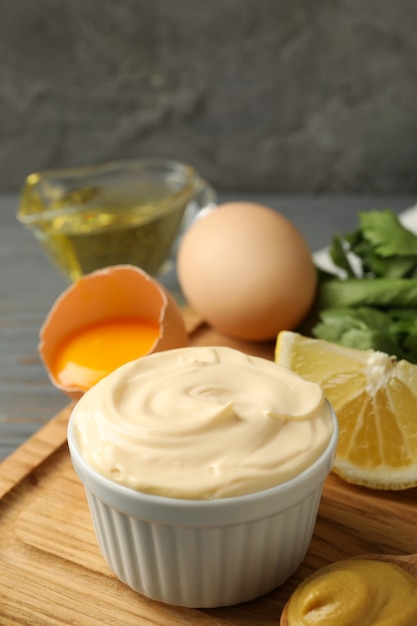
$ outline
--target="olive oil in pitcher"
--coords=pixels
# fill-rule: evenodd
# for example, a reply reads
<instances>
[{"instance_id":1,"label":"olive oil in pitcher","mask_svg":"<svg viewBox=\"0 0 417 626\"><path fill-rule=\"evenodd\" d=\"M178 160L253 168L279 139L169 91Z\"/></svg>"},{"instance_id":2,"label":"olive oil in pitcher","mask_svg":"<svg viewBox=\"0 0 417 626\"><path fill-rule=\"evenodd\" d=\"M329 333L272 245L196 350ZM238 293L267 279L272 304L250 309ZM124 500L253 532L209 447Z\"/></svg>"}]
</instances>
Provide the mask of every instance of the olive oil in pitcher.
<instances>
[{"instance_id":1,"label":"olive oil in pitcher","mask_svg":"<svg viewBox=\"0 0 417 626\"><path fill-rule=\"evenodd\" d=\"M49 258L72 281L99 268L121 264L131 264L139 267L153 276L162 272L182 227L187 211L198 208L200 198L209 203L214 197L211 189L195 174L193 169L177 163L148 160L146 168L135 169L129 161L88 168L87 174L81 167L62 177L62 172L30 175L27 180L18 214L20 220L31 228ZM157 176L149 174L150 165L159 167ZM200 192L208 189L208 196ZM176 171L167 171L174 166Z\"/></svg>"}]
</instances>

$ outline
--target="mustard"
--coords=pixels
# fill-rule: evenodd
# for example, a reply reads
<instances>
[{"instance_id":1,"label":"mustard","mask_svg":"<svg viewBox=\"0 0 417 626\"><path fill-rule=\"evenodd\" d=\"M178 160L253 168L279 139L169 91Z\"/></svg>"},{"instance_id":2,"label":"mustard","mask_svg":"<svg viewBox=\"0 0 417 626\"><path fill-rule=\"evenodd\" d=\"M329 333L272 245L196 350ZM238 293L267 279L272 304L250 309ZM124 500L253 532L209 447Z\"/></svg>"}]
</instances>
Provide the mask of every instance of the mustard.
<instances>
[{"instance_id":1,"label":"mustard","mask_svg":"<svg viewBox=\"0 0 417 626\"><path fill-rule=\"evenodd\" d=\"M301 583L290 599L287 618L288 626L417 626L417 580L410 574L399 566L393 563L367 559L352 559L337 562L321 569Z\"/></svg>"}]
</instances>

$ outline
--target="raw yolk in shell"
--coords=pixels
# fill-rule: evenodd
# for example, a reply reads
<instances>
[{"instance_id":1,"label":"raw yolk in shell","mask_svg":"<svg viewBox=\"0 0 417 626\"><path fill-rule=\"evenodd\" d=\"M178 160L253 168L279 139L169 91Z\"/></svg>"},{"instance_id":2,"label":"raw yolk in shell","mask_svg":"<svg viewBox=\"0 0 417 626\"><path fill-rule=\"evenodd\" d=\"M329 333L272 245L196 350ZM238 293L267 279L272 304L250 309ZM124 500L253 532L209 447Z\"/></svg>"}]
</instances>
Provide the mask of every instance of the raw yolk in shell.
<instances>
[{"instance_id":1,"label":"raw yolk in shell","mask_svg":"<svg viewBox=\"0 0 417 626\"><path fill-rule=\"evenodd\" d=\"M117 320L104 321L83 329L68 337L55 356L52 371L59 382L64 385L77 386L84 390L88 389L109 373L125 363L145 355L149 352L160 335L160 324L154 321L139 319L119 319Z\"/></svg>"}]
</instances>

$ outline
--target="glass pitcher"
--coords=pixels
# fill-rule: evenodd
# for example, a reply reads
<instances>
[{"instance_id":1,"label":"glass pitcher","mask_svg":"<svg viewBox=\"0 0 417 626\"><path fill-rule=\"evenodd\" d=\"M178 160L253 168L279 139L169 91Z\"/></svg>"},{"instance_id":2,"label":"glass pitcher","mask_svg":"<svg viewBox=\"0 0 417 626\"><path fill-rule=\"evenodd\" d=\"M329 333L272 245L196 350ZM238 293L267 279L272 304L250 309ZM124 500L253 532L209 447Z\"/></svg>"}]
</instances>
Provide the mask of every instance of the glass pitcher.
<instances>
[{"instance_id":1,"label":"glass pitcher","mask_svg":"<svg viewBox=\"0 0 417 626\"><path fill-rule=\"evenodd\" d=\"M215 207L216 194L211 185L203 179L192 166L170 160L150 158L144 159L114 161L103 164L33 173L28 176L22 189L17 218L34 233L50 260L72 281L99 268L120 264L132 264L157 277L163 275L172 265L181 236L200 212Z\"/></svg>"}]
</instances>

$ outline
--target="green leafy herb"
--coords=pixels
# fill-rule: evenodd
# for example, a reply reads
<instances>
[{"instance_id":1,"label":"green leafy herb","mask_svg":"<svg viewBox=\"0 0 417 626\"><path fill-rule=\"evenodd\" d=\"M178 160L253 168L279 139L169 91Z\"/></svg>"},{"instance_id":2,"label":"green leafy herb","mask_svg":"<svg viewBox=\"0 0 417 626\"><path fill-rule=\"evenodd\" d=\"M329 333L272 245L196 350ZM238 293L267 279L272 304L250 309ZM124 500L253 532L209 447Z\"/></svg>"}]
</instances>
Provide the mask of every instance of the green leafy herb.
<instances>
[{"instance_id":1,"label":"green leafy herb","mask_svg":"<svg viewBox=\"0 0 417 626\"><path fill-rule=\"evenodd\" d=\"M329 253L334 265L342 271L344 278L319 270L319 286L316 304L309 321L304 324L304 331L308 327L313 336L354 348L380 350L417 363L417 235L404 227L392 211L386 210L359 213L359 228L343 236L335 235L332 240Z\"/></svg>"},{"instance_id":2,"label":"green leafy herb","mask_svg":"<svg viewBox=\"0 0 417 626\"><path fill-rule=\"evenodd\" d=\"M329 253L332 260L335 265L339 267L345 271L348 277L355 277L355 273L352 265L349 260L344 247L342 237L335 235L333 238Z\"/></svg>"},{"instance_id":3,"label":"green leafy herb","mask_svg":"<svg viewBox=\"0 0 417 626\"><path fill-rule=\"evenodd\" d=\"M409 255L413 257L417 260L417 239L416 235L404 227L399 221L397 216L389 210L365 212L359 215L361 228L364 239L372 245L377 255L384 257L394 257L398 256L403 257Z\"/></svg>"},{"instance_id":4,"label":"green leafy herb","mask_svg":"<svg viewBox=\"0 0 417 626\"><path fill-rule=\"evenodd\" d=\"M318 303L321 308L340 307L374 306L384 309L394 307L414 307L417 311L417 278L360 278L342 280L338 279L328 280L323 283L319 292Z\"/></svg>"}]
</instances>

